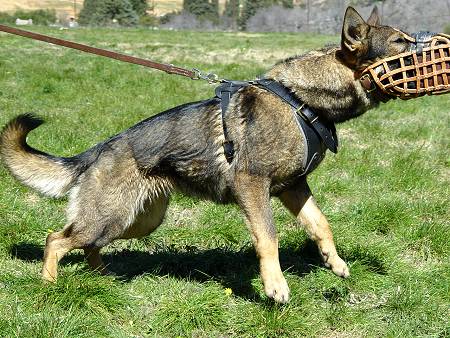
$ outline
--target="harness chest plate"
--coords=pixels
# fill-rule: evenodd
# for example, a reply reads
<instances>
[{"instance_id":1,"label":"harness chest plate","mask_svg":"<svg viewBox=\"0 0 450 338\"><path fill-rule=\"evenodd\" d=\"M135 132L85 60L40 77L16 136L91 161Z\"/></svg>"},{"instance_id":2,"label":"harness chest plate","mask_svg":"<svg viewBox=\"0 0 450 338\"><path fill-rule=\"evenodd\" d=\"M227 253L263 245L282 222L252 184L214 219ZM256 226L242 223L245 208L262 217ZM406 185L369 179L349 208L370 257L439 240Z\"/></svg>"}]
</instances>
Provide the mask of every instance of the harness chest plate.
<instances>
[{"instance_id":1,"label":"harness chest plate","mask_svg":"<svg viewBox=\"0 0 450 338\"><path fill-rule=\"evenodd\" d=\"M250 85L255 85L272 93L277 96L290 105L299 129L305 141L305 153L302 171L301 175L306 175L316 168L320 163L324 157L327 148L334 153L337 153L338 141L334 124L324 124L313 110L307 106L300 100L287 88L280 83L270 79L263 79L251 82L237 81L226 81L216 89L216 97L220 99L223 129L225 139L224 146L225 157L230 164L233 160L234 156L234 148L233 141L229 139L225 115L232 96L241 89Z\"/></svg>"}]
</instances>

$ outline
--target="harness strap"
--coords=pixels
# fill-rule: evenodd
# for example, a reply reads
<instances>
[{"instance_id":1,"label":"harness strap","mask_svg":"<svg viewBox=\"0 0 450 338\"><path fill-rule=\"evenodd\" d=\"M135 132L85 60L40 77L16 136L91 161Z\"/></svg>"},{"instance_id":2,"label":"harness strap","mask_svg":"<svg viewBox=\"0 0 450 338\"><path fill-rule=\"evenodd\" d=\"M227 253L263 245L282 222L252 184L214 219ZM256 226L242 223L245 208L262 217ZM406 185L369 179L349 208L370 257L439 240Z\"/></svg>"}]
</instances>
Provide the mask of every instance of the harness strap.
<instances>
[{"instance_id":1,"label":"harness strap","mask_svg":"<svg viewBox=\"0 0 450 338\"><path fill-rule=\"evenodd\" d=\"M263 79L255 81L258 85L278 96L291 106L295 111L298 114L304 118L314 129L320 136L328 149L333 153L337 153L338 141L334 124L330 124L328 127L320 121L319 116L310 108L296 97L291 91L291 90L274 80L268 79Z\"/></svg>"},{"instance_id":2,"label":"harness strap","mask_svg":"<svg viewBox=\"0 0 450 338\"><path fill-rule=\"evenodd\" d=\"M396 99L398 97L393 97L383 93L383 91L377 90L378 88L376 84L368 73L366 73L361 76L360 74L359 80L362 86L366 92L367 93L371 95L376 99L380 101L385 103L392 99ZM355 73L355 77L357 77L359 73Z\"/></svg>"},{"instance_id":3,"label":"harness strap","mask_svg":"<svg viewBox=\"0 0 450 338\"><path fill-rule=\"evenodd\" d=\"M225 114L228 108L232 95L236 93L238 90L247 86L251 83L243 81L232 81L224 80L222 85L216 88L215 92L216 96L220 99L221 112L222 116L222 124L224 137L225 139L223 143L224 153L228 163L231 163L234 157L234 146L233 141L230 140L228 136L228 131L225 120Z\"/></svg>"},{"instance_id":4,"label":"harness strap","mask_svg":"<svg viewBox=\"0 0 450 338\"><path fill-rule=\"evenodd\" d=\"M229 105L232 96L239 90L253 84L258 86L266 90L279 97L291 106L300 132L306 141L305 158L302 175L305 175L317 167L317 166L323 158L326 148L330 149L333 153L337 153L338 142L334 125L327 126L320 121L318 115L295 96L290 90L274 80L264 79L255 81L235 81L223 80L221 85L215 89L216 96L220 101L223 131L225 141L223 143L225 157L230 164L233 160L234 156L234 144L229 138L225 115Z\"/></svg>"}]
</instances>

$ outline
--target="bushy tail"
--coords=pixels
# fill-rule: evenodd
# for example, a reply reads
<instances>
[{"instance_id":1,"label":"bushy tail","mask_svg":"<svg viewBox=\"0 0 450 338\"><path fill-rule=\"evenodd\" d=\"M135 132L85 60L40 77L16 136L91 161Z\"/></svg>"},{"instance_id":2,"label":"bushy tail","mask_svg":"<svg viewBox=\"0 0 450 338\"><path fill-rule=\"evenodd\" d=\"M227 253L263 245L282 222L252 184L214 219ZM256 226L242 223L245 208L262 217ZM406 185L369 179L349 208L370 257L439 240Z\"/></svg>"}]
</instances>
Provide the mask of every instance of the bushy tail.
<instances>
[{"instance_id":1,"label":"bushy tail","mask_svg":"<svg viewBox=\"0 0 450 338\"><path fill-rule=\"evenodd\" d=\"M17 179L24 184L46 195L54 197L60 197L66 194L74 184L79 174L76 163L71 158L55 157L32 148L26 142L26 138L28 133L42 124L44 121L30 114L20 115L9 122L0 134L0 154L4 164Z\"/></svg>"}]
</instances>

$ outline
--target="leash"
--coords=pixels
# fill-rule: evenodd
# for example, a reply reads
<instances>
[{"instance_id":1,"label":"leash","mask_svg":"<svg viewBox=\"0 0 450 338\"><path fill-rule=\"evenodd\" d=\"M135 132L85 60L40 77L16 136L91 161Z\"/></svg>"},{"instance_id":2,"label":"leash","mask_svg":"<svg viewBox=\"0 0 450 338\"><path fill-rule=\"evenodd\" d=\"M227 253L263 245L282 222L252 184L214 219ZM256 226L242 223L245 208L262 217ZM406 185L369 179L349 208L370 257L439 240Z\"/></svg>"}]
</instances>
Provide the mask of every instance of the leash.
<instances>
[{"instance_id":1,"label":"leash","mask_svg":"<svg viewBox=\"0 0 450 338\"><path fill-rule=\"evenodd\" d=\"M86 45L45 35L24 30L3 25L0 24L0 31L28 38L82 51L88 53L97 55L117 60L163 71L169 74L173 74L187 77L193 80L204 80L210 83L218 83L223 81L215 74L203 72L198 69L194 68L192 70L179 67L172 64L165 64L112 51L98 48Z\"/></svg>"}]
</instances>

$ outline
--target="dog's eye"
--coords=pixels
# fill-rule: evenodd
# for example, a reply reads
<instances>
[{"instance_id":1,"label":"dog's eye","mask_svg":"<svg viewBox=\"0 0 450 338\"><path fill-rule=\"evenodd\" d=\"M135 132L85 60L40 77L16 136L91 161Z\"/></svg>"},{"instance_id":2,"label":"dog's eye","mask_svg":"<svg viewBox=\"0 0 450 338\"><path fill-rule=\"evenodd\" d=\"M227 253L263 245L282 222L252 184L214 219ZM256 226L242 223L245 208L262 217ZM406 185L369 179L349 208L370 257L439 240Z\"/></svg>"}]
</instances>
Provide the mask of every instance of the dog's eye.
<instances>
[{"instance_id":1,"label":"dog's eye","mask_svg":"<svg viewBox=\"0 0 450 338\"><path fill-rule=\"evenodd\" d=\"M402 43L406 42L405 38L401 37L396 38L393 42L396 43Z\"/></svg>"}]
</instances>

